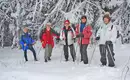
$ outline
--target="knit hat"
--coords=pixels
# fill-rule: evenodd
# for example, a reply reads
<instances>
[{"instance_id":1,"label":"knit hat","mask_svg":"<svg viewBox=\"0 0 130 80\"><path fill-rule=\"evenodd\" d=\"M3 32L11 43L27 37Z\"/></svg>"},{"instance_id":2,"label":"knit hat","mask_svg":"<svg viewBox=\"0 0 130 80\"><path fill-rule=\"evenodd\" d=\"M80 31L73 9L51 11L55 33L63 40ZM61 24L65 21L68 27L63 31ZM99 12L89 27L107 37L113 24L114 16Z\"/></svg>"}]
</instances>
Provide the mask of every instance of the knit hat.
<instances>
[{"instance_id":1,"label":"knit hat","mask_svg":"<svg viewBox=\"0 0 130 80\"><path fill-rule=\"evenodd\" d=\"M52 25L49 21L46 25Z\"/></svg>"},{"instance_id":2,"label":"knit hat","mask_svg":"<svg viewBox=\"0 0 130 80\"><path fill-rule=\"evenodd\" d=\"M106 15L110 16L110 12L105 12L104 15Z\"/></svg>"},{"instance_id":3,"label":"knit hat","mask_svg":"<svg viewBox=\"0 0 130 80\"><path fill-rule=\"evenodd\" d=\"M69 20L65 20L64 23L65 24L70 24L70 21Z\"/></svg>"}]
</instances>

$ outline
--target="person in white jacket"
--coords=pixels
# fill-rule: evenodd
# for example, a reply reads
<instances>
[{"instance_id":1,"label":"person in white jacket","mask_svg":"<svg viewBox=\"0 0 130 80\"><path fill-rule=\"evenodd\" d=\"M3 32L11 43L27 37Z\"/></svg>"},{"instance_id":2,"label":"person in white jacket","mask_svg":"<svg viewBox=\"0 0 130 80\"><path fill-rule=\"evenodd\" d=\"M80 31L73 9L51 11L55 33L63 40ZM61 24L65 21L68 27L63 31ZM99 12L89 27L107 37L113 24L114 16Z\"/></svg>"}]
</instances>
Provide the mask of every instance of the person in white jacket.
<instances>
[{"instance_id":1,"label":"person in white jacket","mask_svg":"<svg viewBox=\"0 0 130 80\"><path fill-rule=\"evenodd\" d=\"M74 47L73 43L74 45L74 39L76 36L74 29L70 26L70 21L69 20L65 20L64 22L64 26L60 33L60 38L62 41L64 46L63 50L64 48L64 55L67 62L68 60L68 56L69 58L68 52L69 54L68 49L69 46L70 50L70 51L73 61L75 61L76 55L76 54Z\"/></svg>"},{"instance_id":2,"label":"person in white jacket","mask_svg":"<svg viewBox=\"0 0 130 80\"><path fill-rule=\"evenodd\" d=\"M113 45L115 43L117 35L117 31L115 26L112 24L111 19L109 15L104 15L103 19L104 23L102 24L101 25L98 31L96 36L96 40L101 40L99 42L99 46L101 57L101 59L100 60L103 66L107 65L107 58L108 60L108 66L110 67L114 67L115 65L114 60L115 62L114 54L115 56Z\"/></svg>"}]
</instances>

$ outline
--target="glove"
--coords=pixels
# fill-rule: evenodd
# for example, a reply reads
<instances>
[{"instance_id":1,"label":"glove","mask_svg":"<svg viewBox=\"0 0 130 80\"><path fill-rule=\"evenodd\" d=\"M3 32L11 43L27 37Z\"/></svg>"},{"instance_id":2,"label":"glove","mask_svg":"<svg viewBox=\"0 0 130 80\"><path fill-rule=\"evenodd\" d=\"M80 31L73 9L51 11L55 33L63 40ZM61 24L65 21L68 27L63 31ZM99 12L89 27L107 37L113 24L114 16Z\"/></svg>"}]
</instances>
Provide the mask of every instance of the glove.
<instances>
[{"instance_id":1,"label":"glove","mask_svg":"<svg viewBox=\"0 0 130 80\"><path fill-rule=\"evenodd\" d=\"M25 46L27 46L26 42L24 45Z\"/></svg>"},{"instance_id":2,"label":"glove","mask_svg":"<svg viewBox=\"0 0 130 80\"><path fill-rule=\"evenodd\" d=\"M80 37L84 37L84 34L82 33L80 33L75 37L79 38Z\"/></svg>"},{"instance_id":3,"label":"glove","mask_svg":"<svg viewBox=\"0 0 130 80\"><path fill-rule=\"evenodd\" d=\"M76 35L76 39L77 38L81 37L78 35L80 34Z\"/></svg>"},{"instance_id":4,"label":"glove","mask_svg":"<svg viewBox=\"0 0 130 80\"><path fill-rule=\"evenodd\" d=\"M100 40L100 37L96 37L96 40Z\"/></svg>"},{"instance_id":5,"label":"glove","mask_svg":"<svg viewBox=\"0 0 130 80\"><path fill-rule=\"evenodd\" d=\"M82 33L80 33L80 37L84 37L84 34Z\"/></svg>"},{"instance_id":6,"label":"glove","mask_svg":"<svg viewBox=\"0 0 130 80\"><path fill-rule=\"evenodd\" d=\"M112 41L106 41L106 43L104 44L108 45L112 44Z\"/></svg>"},{"instance_id":7,"label":"glove","mask_svg":"<svg viewBox=\"0 0 130 80\"><path fill-rule=\"evenodd\" d=\"M74 44L76 42L76 38L73 38Z\"/></svg>"},{"instance_id":8,"label":"glove","mask_svg":"<svg viewBox=\"0 0 130 80\"><path fill-rule=\"evenodd\" d=\"M79 38L79 34L75 36L77 37L75 38Z\"/></svg>"},{"instance_id":9,"label":"glove","mask_svg":"<svg viewBox=\"0 0 130 80\"><path fill-rule=\"evenodd\" d=\"M45 41L40 42L43 44L44 42Z\"/></svg>"},{"instance_id":10,"label":"glove","mask_svg":"<svg viewBox=\"0 0 130 80\"><path fill-rule=\"evenodd\" d=\"M60 40L60 38L56 38L56 42L59 42Z\"/></svg>"},{"instance_id":11,"label":"glove","mask_svg":"<svg viewBox=\"0 0 130 80\"><path fill-rule=\"evenodd\" d=\"M36 44L36 42L33 42L32 45Z\"/></svg>"}]
</instances>

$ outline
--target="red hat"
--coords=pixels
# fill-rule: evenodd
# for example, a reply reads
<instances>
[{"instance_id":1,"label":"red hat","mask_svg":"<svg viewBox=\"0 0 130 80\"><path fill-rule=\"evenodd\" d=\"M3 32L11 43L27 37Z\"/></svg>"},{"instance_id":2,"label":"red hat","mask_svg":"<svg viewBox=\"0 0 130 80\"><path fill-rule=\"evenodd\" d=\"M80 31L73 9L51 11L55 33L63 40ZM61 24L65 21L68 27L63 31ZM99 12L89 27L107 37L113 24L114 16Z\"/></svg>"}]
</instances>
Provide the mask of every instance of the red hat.
<instances>
[{"instance_id":1,"label":"red hat","mask_svg":"<svg viewBox=\"0 0 130 80\"><path fill-rule=\"evenodd\" d=\"M65 24L70 24L70 21L69 20L65 20L64 23Z\"/></svg>"}]
</instances>

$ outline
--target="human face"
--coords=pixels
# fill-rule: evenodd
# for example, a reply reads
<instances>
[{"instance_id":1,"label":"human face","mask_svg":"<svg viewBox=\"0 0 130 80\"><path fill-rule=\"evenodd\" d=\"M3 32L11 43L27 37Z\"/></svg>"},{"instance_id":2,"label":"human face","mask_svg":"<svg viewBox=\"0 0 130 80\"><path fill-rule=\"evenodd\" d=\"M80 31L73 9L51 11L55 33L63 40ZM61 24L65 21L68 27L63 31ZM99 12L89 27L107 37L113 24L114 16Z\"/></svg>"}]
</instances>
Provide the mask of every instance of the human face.
<instances>
[{"instance_id":1,"label":"human face","mask_svg":"<svg viewBox=\"0 0 130 80\"><path fill-rule=\"evenodd\" d=\"M66 26L64 27L69 27L70 24L68 23L63 24Z\"/></svg>"},{"instance_id":2,"label":"human face","mask_svg":"<svg viewBox=\"0 0 130 80\"><path fill-rule=\"evenodd\" d=\"M111 21L107 18L104 18L104 23L107 24Z\"/></svg>"},{"instance_id":3,"label":"human face","mask_svg":"<svg viewBox=\"0 0 130 80\"><path fill-rule=\"evenodd\" d=\"M25 33L29 32L28 31L28 28L24 28L23 31Z\"/></svg>"},{"instance_id":4,"label":"human face","mask_svg":"<svg viewBox=\"0 0 130 80\"><path fill-rule=\"evenodd\" d=\"M48 32L50 29L51 25L46 25Z\"/></svg>"},{"instance_id":5,"label":"human face","mask_svg":"<svg viewBox=\"0 0 130 80\"><path fill-rule=\"evenodd\" d=\"M86 23L88 21L84 18L82 18L81 21L82 23Z\"/></svg>"}]
</instances>

